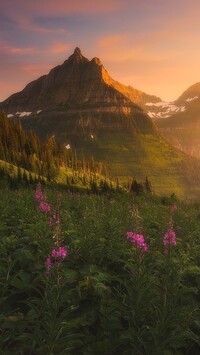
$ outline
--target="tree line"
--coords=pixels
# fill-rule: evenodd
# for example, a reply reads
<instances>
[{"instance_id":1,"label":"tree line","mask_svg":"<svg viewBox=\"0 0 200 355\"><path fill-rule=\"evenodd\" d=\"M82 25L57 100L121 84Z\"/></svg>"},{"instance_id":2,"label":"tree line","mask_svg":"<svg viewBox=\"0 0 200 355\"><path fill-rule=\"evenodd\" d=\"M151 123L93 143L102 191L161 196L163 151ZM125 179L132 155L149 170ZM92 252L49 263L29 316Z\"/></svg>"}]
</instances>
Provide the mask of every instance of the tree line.
<instances>
[{"instance_id":1,"label":"tree line","mask_svg":"<svg viewBox=\"0 0 200 355\"><path fill-rule=\"evenodd\" d=\"M76 152L71 149L67 149L65 144L57 141L54 136L48 137L45 140L43 144L33 130L31 130L27 133L23 128L20 121L13 120L6 117L5 113L1 110L0 115L0 160L8 162L39 175L47 178L47 180L52 180L56 175L61 166L85 173L91 172L92 173L97 173L106 176L108 175L107 168L103 163L94 161L93 157L87 160L82 155L82 159L78 159Z\"/></svg>"}]
</instances>

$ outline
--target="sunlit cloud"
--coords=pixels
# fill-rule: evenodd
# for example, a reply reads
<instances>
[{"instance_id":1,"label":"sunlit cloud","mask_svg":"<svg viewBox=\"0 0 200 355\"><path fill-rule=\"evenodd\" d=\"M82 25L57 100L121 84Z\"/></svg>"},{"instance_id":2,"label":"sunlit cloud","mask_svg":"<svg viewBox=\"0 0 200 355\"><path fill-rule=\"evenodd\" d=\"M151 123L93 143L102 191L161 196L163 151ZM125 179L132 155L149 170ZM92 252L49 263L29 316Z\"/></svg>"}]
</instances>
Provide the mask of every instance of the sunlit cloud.
<instances>
[{"instance_id":1,"label":"sunlit cloud","mask_svg":"<svg viewBox=\"0 0 200 355\"><path fill-rule=\"evenodd\" d=\"M136 39L128 34L125 35L108 36L100 38L97 44L100 48L100 49L104 54L104 59L107 61L116 62L139 61L147 62L151 61L158 62L167 60L171 56L167 49L159 54L151 49L152 46L156 39L151 36L151 38L144 38ZM158 38L157 33L154 37ZM151 43L151 45L148 44Z\"/></svg>"},{"instance_id":2,"label":"sunlit cloud","mask_svg":"<svg viewBox=\"0 0 200 355\"><path fill-rule=\"evenodd\" d=\"M9 43L4 42L0 42L0 52L1 56L7 57L8 59L12 57L11 56L15 57L16 55L17 57L24 56L29 56L34 54L35 55L39 54L39 50L37 48L33 47L13 47L9 45Z\"/></svg>"},{"instance_id":3,"label":"sunlit cloud","mask_svg":"<svg viewBox=\"0 0 200 355\"><path fill-rule=\"evenodd\" d=\"M73 50L73 46L69 44L61 42L55 42L50 45L49 50L48 49L49 54L55 55L59 54L68 53L71 49L71 51Z\"/></svg>"},{"instance_id":4,"label":"sunlit cloud","mask_svg":"<svg viewBox=\"0 0 200 355\"><path fill-rule=\"evenodd\" d=\"M24 54L29 55L34 54L38 52L36 49L37 48L9 48L9 52L13 54L17 54L15 55L20 54L18 55Z\"/></svg>"}]
</instances>

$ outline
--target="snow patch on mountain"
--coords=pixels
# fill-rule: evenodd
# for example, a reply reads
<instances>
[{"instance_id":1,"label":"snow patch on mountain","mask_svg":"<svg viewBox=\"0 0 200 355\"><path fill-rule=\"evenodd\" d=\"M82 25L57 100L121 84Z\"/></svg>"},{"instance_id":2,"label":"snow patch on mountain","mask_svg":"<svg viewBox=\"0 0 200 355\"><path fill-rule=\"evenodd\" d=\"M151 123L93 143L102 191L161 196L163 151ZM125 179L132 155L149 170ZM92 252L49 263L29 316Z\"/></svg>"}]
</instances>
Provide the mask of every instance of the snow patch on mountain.
<instances>
[{"instance_id":1,"label":"snow patch on mountain","mask_svg":"<svg viewBox=\"0 0 200 355\"><path fill-rule=\"evenodd\" d=\"M153 118L158 119L170 117L173 114L179 112L184 112L185 110L185 106L178 106L173 103L175 102L165 102L161 101L156 103L148 102L145 104L147 107L151 107L151 111L149 111L147 112L150 117Z\"/></svg>"},{"instance_id":2,"label":"snow patch on mountain","mask_svg":"<svg viewBox=\"0 0 200 355\"><path fill-rule=\"evenodd\" d=\"M190 102L194 100L198 99L198 96L196 96L192 98L188 98L184 101L189 102Z\"/></svg>"},{"instance_id":3,"label":"snow patch on mountain","mask_svg":"<svg viewBox=\"0 0 200 355\"><path fill-rule=\"evenodd\" d=\"M23 111L25 112L16 112L16 116L17 114L20 118L21 117L29 116L32 112L29 112Z\"/></svg>"}]
</instances>

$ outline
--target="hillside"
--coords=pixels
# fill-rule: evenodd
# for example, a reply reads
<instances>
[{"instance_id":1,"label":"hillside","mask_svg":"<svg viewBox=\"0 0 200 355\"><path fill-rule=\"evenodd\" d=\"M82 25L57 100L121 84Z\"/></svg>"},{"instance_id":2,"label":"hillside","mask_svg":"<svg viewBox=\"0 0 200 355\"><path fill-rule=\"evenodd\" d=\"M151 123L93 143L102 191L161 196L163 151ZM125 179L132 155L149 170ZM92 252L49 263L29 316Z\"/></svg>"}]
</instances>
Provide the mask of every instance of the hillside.
<instances>
[{"instance_id":1,"label":"hillside","mask_svg":"<svg viewBox=\"0 0 200 355\"><path fill-rule=\"evenodd\" d=\"M93 192L95 193L112 191L114 188L120 190L116 180L114 181L109 174L107 168L104 164L95 161L93 157L87 159L82 155L82 159L78 159L76 153L63 144L58 142L54 137L47 137L43 143L39 139L37 135L32 130L27 134L22 127L20 122L16 122L6 117L4 113L0 111L0 188L9 187L13 189L23 186L37 185L39 183L46 184L50 186L59 186L71 191Z\"/></svg>"},{"instance_id":2,"label":"hillside","mask_svg":"<svg viewBox=\"0 0 200 355\"><path fill-rule=\"evenodd\" d=\"M123 85L112 79L97 57L90 61L82 55L80 49L76 48L73 54L62 64L52 69L49 73L30 83L20 92L13 95L0 104L0 108L4 109L7 113L8 117L20 119L22 125L28 131L32 129L43 139L47 136L56 138L68 147L76 151L80 159L83 155L87 158L92 156L97 160L106 164L111 174L119 177L122 182L133 177L140 181L144 181L146 176L151 180L155 192L162 193L176 193L180 196L189 195L194 197L198 194L199 186L198 176L199 168L199 162L195 160L195 170L193 166L193 161L178 150L172 148L161 136L154 122L136 102L143 105L147 102L160 102L160 99Z\"/></svg>"}]
</instances>

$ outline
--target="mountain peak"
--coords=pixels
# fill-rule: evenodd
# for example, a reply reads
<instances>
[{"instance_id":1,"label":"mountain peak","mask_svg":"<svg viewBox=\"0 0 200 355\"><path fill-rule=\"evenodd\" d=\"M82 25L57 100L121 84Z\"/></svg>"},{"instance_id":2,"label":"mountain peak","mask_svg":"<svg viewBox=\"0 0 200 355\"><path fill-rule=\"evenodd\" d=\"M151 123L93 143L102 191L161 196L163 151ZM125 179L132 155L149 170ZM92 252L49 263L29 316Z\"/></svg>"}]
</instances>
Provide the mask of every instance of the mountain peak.
<instances>
[{"instance_id":1,"label":"mountain peak","mask_svg":"<svg viewBox=\"0 0 200 355\"><path fill-rule=\"evenodd\" d=\"M68 58L68 61L71 62L79 63L82 62L88 62L89 60L83 56L79 47L76 47L73 54Z\"/></svg>"},{"instance_id":2,"label":"mountain peak","mask_svg":"<svg viewBox=\"0 0 200 355\"><path fill-rule=\"evenodd\" d=\"M90 61L93 63L97 64L98 66L102 66L102 64L99 58L95 57Z\"/></svg>"},{"instance_id":3,"label":"mountain peak","mask_svg":"<svg viewBox=\"0 0 200 355\"><path fill-rule=\"evenodd\" d=\"M81 51L79 47L76 47L74 51L74 55L78 56L82 56L82 55Z\"/></svg>"}]
</instances>

